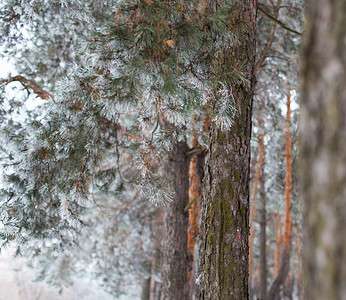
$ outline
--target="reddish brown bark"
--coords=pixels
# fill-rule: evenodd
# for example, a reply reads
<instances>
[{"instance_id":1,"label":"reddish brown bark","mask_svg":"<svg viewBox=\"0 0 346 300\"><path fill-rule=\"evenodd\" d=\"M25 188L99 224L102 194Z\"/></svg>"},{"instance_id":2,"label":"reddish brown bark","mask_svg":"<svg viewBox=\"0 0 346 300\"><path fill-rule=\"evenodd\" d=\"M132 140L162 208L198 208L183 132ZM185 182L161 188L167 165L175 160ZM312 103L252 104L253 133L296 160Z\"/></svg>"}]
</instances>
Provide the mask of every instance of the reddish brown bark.
<instances>
[{"instance_id":1,"label":"reddish brown bark","mask_svg":"<svg viewBox=\"0 0 346 300\"><path fill-rule=\"evenodd\" d=\"M187 248L188 252L187 261L187 294L189 299L192 299L195 292L195 288L196 270L194 261L195 253L195 249L199 233L200 205L202 194L202 185L204 162L204 158L205 154L204 151L192 157L190 162L189 175L190 182L189 191L189 201L192 203L189 209L189 224L188 235ZM196 148L199 146L197 139L193 138L191 145L191 149Z\"/></svg>"}]
</instances>

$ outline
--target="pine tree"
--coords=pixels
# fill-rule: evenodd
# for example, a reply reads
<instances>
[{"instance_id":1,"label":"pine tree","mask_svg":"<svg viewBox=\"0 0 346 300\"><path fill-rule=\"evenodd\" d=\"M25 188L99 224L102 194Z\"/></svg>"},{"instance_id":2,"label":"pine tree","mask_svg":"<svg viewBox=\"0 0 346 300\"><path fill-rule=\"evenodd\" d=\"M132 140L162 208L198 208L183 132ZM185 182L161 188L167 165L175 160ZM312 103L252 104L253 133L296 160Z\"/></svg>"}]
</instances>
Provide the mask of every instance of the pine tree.
<instances>
[{"instance_id":1,"label":"pine tree","mask_svg":"<svg viewBox=\"0 0 346 300\"><path fill-rule=\"evenodd\" d=\"M202 208L202 233L201 237L198 285L198 299L248 299L248 270L249 200L249 181L251 122L252 112L252 100L254 89L255 46L256 8L251 1L236 2L237 8L234 15L235 19L240 20L248 25L246 37L239 40L237 44L229 44L225 42L218 61L219 71L227 77L229 69L233 67L243 68L246 82L229 85L225 92L236 101L236 112L230 128L225 130L212 124L210 133L208 151L206 162L207 168L205 174L205 196ZM211 9L218 10L216 1L211 1ZM219 105L220 98L215 98L215 105Z\"/></svg>"},{"instance_id":2,"label":"pine tree","mask_svg":"<svg viewBox=\"0 0 346 300\"><path fill-rule=\"evenodd\" d=\"M106 7L100 15L106 20L102 25L102 18L88 10L84 2L76 1L63 2L68 12L76 12L78 26L66 25L63 18L59 20L57 28L71 29L78 39L78 50L74 48L64 58L67 63L74 54L77 58L73 64L59 73L60 82L51 84L55 96L38 110L35 116L29 116L24 126L18 123L4 126L2 140L12 148L2 148L4 172L1 213L3 221L6 225L1 231L4 244L14 239L21 244L21 252L29 240L42 245L42 251L48 253L49 245L57 241L62 249L69 249L74 244L89 221L95 195L102 199L112 196L109 200L132 199L133 188L138 190L142 198L147 198L153 204L173 202L167 210L172 212L167 219L170 223L176 205L186 230L172 227L165 231L175 236L177 230L181 244L186 244L187 234L187 214L183 212L187 204L188 170L189 161L187 143L193 131L190 121L194 115L198 115L193 125L193 129L202 128L205 114L210 115L215 130L229 130L237 103L230 90L233 85L248 86L247 74L248 70L241 65L233 66L228 62L226 71L223 67L224 51L230 45L238 45L248 30L249 24L237 16L240 7L228 1L220 1L217 10L207 8L202 1L162 1L139 0L135 1L110 1L108 14ZM31 1L23 11L18 10L16 17L25 25L25 20L37 17L39 27L34 21L28 28L44 28L47 21L40 7L30 10L35 1ZM80 20L94 22L89 30L77 35ZM167 298L184 288L179 285L170 289L163 287L163 297ZM180 273L174 273L175 278L164 279L163 283L187 282L179 279ZM174 162L177 157L184 157L181 171L177 172ZM162 163L167 157L172 162L171 169L163 168ZM205 134L199 136L199 144L207 145ZM62 6L52 4L50 12L62 10ZM54 70L54 63L48 60L49 71ZM185 248L185 258L178 257L185 265L187 252ZM167 261L173 268L177 260Z\"/></svg>"}]
</instances>

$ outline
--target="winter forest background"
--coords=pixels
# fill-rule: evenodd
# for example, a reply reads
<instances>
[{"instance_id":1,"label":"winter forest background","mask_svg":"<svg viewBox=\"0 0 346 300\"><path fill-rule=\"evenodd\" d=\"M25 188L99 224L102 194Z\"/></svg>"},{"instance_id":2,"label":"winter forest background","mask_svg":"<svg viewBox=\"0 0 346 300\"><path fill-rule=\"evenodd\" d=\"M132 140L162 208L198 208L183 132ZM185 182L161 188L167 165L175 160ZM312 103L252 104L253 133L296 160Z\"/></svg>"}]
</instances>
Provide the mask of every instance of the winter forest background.
<instances>
[{"instance_id":1,"label":"winter forest background","mask_svg":"<svg viewBox=\"0 0 346 300\"><path fill-rule=\"evenodd\" d=\"M291 1L281 0L244 1L232 0L0 0L0 42L1 68L0 91L0 151L1 173L0 196L0 265L4 275L0 282L0 299L140 299L144 300L237 299L346 299L346 223L346 2L342 0Z\"/></svg>"}]
</instances>

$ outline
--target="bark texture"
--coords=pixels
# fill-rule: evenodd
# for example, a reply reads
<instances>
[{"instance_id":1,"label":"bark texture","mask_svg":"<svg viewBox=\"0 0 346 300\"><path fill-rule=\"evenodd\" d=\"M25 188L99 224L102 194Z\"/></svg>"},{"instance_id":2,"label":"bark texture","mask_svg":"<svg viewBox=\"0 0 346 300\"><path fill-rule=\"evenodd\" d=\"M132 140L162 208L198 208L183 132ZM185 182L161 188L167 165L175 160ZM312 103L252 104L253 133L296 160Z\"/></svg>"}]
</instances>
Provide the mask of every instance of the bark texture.
<instances>
[{"instance_id":1,"label":"bark texture","mask_svg":"<svg viewBox=\"0 0 346 300\"><path fill-rule=\"evenodd\" d=\"M308 27L305 33L303 52L301 111L301 125L300 129L301 149L301 165L302 197L304 208L304 248L303 271L306 299L345 299L346 295L346 184L346 57L346 1L316 0L311 3L307 10Z\"/></svg>"},{"instance_id":2,"label":"bark texture","mask_svg":"<svg viewBox=\"0 0 346 300\"><path fill-rule=\"evenodd\" d=\"M235 1L239 7L237 17L249 24L249 30L238 45L230 47L227 57L226 63L233 67L243 67L249 84L240 84L232 86L232 93L238 104L238 111L231 128L228 132L224 132L212 125L210 133L210 143L207 156L205 178L205 190L202 211L201 237L200 252L197 299L248 299L248 281L249 267L248 263L249 211L250 207L249 202L250 148L252 103L254 87L255 45L256 8L254 1L247 0L245 1Z\"/></svg>"},{"instance_id":3,"label":"bark texture","mask_svg":"<svg viewBox=\"0 0 346 300\"><path fill-rule=\"evenodd\" d=\"M175 197L173 201L167 205L165 213L165 236L163 244L163 252L162 275L163 280L160 300L177 299L188 299L186 291L187 257L187 242L188 220L188 214L184 211L189 199L188 191L189 187L189 158L187 154L189 149L186 142L178 142L170 153L166 165L166 172L167 176L170 181L175 193Z\"/></svg>"}]
</instances>

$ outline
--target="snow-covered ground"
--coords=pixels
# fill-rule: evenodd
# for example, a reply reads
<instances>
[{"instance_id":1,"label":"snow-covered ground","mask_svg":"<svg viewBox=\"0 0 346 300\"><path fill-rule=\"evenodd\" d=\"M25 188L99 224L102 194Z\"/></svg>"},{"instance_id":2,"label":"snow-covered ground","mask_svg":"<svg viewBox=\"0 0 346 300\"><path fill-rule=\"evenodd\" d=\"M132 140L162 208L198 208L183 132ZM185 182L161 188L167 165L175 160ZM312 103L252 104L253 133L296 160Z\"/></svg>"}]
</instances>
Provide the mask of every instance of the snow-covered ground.
<instances>
[{"instance_id":1,"label":"snow-covered ground","mask_svg":"<svg viewBox=\"0 0 346 300\"><path fill-rule=\"evenodd\" d=\"M36 271L26 266L26 258L13 258L12 255L14 250L10 248L3 251L0 255L0 300L114 300L114 297L106 293L94 282L90 279L77 279L73 286L65 289L62 294L59 294L58 290L41 282L34 282ZM128 299L122 297L123 300Z\"/></svg>"}]
</instances>

